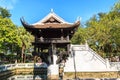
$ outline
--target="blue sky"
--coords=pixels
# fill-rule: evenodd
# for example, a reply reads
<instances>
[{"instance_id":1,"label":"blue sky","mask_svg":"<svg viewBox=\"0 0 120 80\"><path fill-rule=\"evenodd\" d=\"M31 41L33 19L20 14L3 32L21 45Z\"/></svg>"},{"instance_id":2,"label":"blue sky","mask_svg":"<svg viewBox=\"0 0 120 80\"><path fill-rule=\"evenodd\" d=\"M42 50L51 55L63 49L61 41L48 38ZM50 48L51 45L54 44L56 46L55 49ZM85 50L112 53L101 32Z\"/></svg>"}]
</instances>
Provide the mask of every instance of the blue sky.
<instances>
[{"instance_id":1,"label":"blue sky","mask_svg":"<svg viewBox=\"0 0 120 80\"><path fill-rule=\"evenodd\" d=\"M78 16L81 17L81 23L83 24L91 17L95 14L99 13L100 12L108 12L112 7L118 0L0 0L0 6L5 7L10 10L11 15L12 14L11 18L14 23L19 26L21 25L20 18L23 17L24 17L26 21L30 24L32 24L40 20L46 16L50 11L52 9L53 9L55 13L64 19L65 21L73 23L77 18Z\"/></svg>"}]
</instances>

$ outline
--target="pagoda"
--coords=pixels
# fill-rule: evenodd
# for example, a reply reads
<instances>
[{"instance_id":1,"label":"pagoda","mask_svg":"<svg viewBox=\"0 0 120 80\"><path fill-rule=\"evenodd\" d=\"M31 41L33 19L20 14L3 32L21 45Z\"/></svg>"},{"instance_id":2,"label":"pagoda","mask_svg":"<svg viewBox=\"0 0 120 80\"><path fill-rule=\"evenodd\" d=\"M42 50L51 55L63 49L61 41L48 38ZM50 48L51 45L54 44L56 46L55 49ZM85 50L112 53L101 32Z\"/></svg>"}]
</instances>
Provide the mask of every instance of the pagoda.
<instances>
[{"instance_id":1,"label":"pagoda","mask_svg":"<svg viewBox=\"0 0 120 80\"><path fill-rule=\"evenodd\" d=\"M34 42L32 42L32 43L34 47L33 57L34 56L40 56L43 62L46 62L48 64L57 64L61 62L61 61L66 59L65 55L66 56L68 56L70 52L69 50L70 48L70 41L73 35L79 26L81 21L77 20L73 23L66 22L66 21L53 12L53 10L51 10L51 12L45 17L41 20L33 24L29 24L22 18L21 17L21 22L25 29L32 34L35 38Z\"/></svg>"}]
</instances>

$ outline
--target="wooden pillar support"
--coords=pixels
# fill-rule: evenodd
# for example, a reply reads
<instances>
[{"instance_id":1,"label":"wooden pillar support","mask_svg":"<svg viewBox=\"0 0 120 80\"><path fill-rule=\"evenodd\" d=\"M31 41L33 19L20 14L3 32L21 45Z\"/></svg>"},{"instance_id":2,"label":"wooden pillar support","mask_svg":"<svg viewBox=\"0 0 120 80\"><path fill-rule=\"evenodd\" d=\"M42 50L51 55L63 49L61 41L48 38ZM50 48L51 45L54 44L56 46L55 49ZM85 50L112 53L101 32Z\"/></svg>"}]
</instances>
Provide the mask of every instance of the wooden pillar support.
<instances>
[{"instance_id":1,"label":"wooden pillar support","mask_svg":"<svg viewBox=\"0 0 120 80\"><path fill-rule=\"evenodd\" d=\"M41 41L43 41L43 37L41 35L40 40Z\"/></svg>"},{"instance_id":2,"label":"wooden pillar support","mask_svg":"<svg viewBox=\"0 0 120 80\"><path fill-rule=\"evenodd\" d=\"M57 56L56 53L56 44L52 44L52 52L53 60L53 64L56 65Z\"/></svg>"},{"instance_id":3,"label":"wooden pillar support","mask_svg":"<svg viewBox=\"0 0 120 80\"><path fill-rule=\"evenodd\" d=\"M69 35L67 33L67 41L69 41Z\"/></svg>"},{"instance_id":4,"label":"wooden pillar support","mask_svg":"<svg viewBox=\"0 0 120 80\"><path fill-rule=\"evenodd\" d=\"M67 52L69 55L70 49L70 44L67 44Z\"/></svg>"},{"instance_id":5,"label":"wooden pillar support","mask_svg":"<svg viewBox=\"0 0 120 80\"><path fill-rule=\"evenodd\" d=\"M38 46L38 54L40 52L40 48Z\"/></svg>"},{"instance_id":6,"label":"wooden pillar support","mask_svg":"<svg viewBox=\"0 0 120 80\"><path fill-rule=\"evenodd\" d=\"M48 68L48 79L51 80L58 80L59 76L58 65L56 63L57 58L56 51L56 44L51 43L53 44L51 44L52 50L52 52L53 64L51 64Z\"/></svg>"},{"instance_id":7,"label":"wooden pillar support","mask_svg":"<svg viewBox=\"0 0 120 80\"><path fill-rule=\"evenodd\" d=\"M36 52L36 45L34 45L34 52Z\"/></svg>"},{"instance_id":8,"label":"wooden pillar support","mask_svg":"<svg viewBox=\"0 0 120 80\"><path fill-rule=\"evenodd\" d=\"M61 40L63 40L63 34L64 36L63 30L62 28L61 31Z\"/></svg>"}]
</instances>

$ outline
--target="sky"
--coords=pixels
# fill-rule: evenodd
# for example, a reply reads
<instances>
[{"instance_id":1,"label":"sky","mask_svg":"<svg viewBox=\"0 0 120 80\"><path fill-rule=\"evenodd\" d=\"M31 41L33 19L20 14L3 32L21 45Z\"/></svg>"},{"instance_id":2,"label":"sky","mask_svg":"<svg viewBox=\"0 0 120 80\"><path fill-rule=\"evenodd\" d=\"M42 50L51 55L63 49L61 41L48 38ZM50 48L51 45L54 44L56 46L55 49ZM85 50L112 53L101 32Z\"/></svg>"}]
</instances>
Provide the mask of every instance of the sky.
<instances>
[{"instance_id":1,"label":"sky","mask_svg":"<svg viewBox=\"0 0 120 80\"><path fill-rule=\"evenodd\" d=\"M48 14L50 13L51 9L53 9L56 14L61 17L66 21L72 23L74 23L76 21L77 17L80 17L81 19L80 23L81 22L83 24L88 20L94 15L100 12L109 12L112 7L118 0L0 0L0 6L1 6L8 9L12 15L11 18L14 24L19 25L17 26L21 26L22 25L19 18L24 17L25 21L30 24L33 24L37 22L43 18Z\"/></svg>"}]
</instances>

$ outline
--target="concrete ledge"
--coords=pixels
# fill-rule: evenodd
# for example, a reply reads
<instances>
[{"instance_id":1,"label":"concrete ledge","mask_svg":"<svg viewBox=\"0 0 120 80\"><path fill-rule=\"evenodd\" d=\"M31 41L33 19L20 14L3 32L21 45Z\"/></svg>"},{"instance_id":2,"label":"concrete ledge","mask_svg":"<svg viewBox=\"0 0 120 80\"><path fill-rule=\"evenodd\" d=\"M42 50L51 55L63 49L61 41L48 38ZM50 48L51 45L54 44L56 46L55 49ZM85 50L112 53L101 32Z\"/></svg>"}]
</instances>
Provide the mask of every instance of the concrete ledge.
<instances>
[{"instance_id":1,"label":"concrete ledge","mask_svg":"<svg viewBox=\"0 0 120 80\"><path fill-rule=\"evenodd\" d=\"M77 72L76 75L77 77L82 78L120 78L120 72ZM75 73L71 72L65 72L63 77L64 79L64 80L68 78L75 78Z\"/></svg>"},{"instance_id":2,"label":"concrete ledge","mask_svg":"<svg viewBox=\"0 0 120 80\"><path fill-rule=\"evenodd\" d=\"M15 75L15 69L13 70L9 70L1 72L0 73L0 79L4 79L9 77Z\"/></svg>"},{"instance_id":3,"label":"concrete ledge","mask_svg":"<svg viewBox=\"0 0 120 80\"><path fill-rule=\"evenodd\" d=\"M25 74L34 74L32 75L41 74L46 74L47 76L47 68L18 68L16 69L8 70L0 72L0 79L4 79L14 75Z\"/></svg>"},{"instance_id":4,"label":"concrete ledge","mask_svg":"<svg viewBox=\"0 0 120 80\"><path fill-rule=\"evenodd\" d=\"M17 68L15 71L16 74L47 74L47 68Z\"/></svg>"},{"instance_id":5,"label":"concrete ledge","mask_svg":"<svg viewBox=\"0 0 120 80\"><path fill-rule=\"evenodd\" d=\"M57 75L48 75L47 78L47 80L59 80L59 76Z\"/></svg>"}]
</instances>

